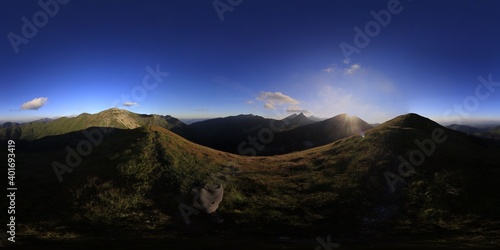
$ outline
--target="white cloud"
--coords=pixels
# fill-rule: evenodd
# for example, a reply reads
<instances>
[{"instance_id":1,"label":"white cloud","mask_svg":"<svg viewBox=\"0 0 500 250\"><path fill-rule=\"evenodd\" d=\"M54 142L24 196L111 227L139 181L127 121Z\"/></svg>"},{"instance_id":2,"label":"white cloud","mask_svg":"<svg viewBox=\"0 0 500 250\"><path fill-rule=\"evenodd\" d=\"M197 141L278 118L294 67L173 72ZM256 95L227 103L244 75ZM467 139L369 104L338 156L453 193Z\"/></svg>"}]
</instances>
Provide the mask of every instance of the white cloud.
<instances>
[{"instance_id":1,"label":"white cloud","mask_svg":"<svg viewBox=\"0 0 500 250\"><path fill-rule=\"evenodd\" d=\"M130 107L133 106L138 106L138 103L136 102L124 102L122 106Z\"/></svg>"},{"instance_id":2,"label":"white cloud","mask_svg":"<svg viewBox=\"0 0 500 250\"><path fill-rule=\"evenodd\" d=\"M289 106L286 110L286 112L293 113L309 113L309 111L301 108L298 106Z\"/></svg>"},{"instance_id":3,"label":"white cloud","mask_svg":"<svg viewBox=\"0 0 500 250\"><path fill-rule=\"evenodd\" d=\"M273 105L269 103L265 103L264 108L269 109L275 109L274 105Z\"/></svg>"},{"instance_id":4,"label":"white cloud","mask_svg":"<svg viewBox=\"0 0 500 250\"><path fill-rule=\"evenodd\" d=\"M335 64L333 64L327 67L328 68L323 69L324 72L331 73L335 71L337 67L337 65Z\"/></svg>"},{"instance_id":5,"label":"white cloud","mask_svg":"<svg viewBox=\"0 0 500 250\"><path fill-rule=\"evenodd\" d=\"M357 71L361 68L361 65L359 64L354 64L349 67L344 69L344 73L350 75L354 74Z\"/></svg>"},{"instance_id":6,"label":"white cloud","mask_svg":"<svg viewBox=\"0 0 500 250\"><path fill-rule=\"evenodd\" d=\"M46 97L40 97L24 103L21 106L21 110L37 110L41 107L47 102L48 98Z\"/></svg>"},{"instance_id":7,"label":"white cloud","mask_svg":"<svg viewBox=\"0 0 500 250\"><path fill-rule=\"evenodd\" d=\"M350 64L350 60L347 58L346 57L343 61L344 64Z\"/></svg>"},{"instance_id":8,"label":"white cloud","mask_svg":"<svg viewBox=\"0 0 500 250\"><path fill-rule=\"evenodd\" d=\"M255 102L251 100L249 100L245 102L247 103L245 104L254 104Z\"/></svg>"},{"instance_id":9,"label":"white cloud","mask_svg":"<svg viewBox=\"0 0 500 250\"><path fill-rule=\"evenodd\" d=\"M280 92L264 92L264 91L259 94L256 99L264 102L265 103L264 108L269 109L276 109L276 105L291 104L289 105L299 104L299 102L293 98L289 96L285 95Z\"/></svg>"}]
</instances>

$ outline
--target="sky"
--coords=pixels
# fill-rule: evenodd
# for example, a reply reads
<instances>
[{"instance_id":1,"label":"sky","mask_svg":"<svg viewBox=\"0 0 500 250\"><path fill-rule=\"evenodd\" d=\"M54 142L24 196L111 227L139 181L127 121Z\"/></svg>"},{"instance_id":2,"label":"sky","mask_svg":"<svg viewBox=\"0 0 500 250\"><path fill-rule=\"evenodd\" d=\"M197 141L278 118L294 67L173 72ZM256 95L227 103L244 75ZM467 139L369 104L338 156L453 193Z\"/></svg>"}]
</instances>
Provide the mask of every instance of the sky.
<instances>
[{"instance_id":1,"label":"sky","mask_svg":"<svg viewBox=\"0 0 500 250\"><path fill-rule=\"evenodd\" d=\"M99 112L114 107L125 109L138 113L168 115L183 119L222 117L241 114L253 114L271 118L282 118L297 112L327 118L343 113L357 116L371 123L380 123L402 114L417 113L441 123L468 123L500 120L500 0L443 1L391 0L364 1L306 0L302 1L268 0L175 0L164 1L144 0L103 1L91 0L42 0L38 1L0 0L0 102L0 122L11 121L23 122L32 120Z\"/></svg>"}]
</instances>

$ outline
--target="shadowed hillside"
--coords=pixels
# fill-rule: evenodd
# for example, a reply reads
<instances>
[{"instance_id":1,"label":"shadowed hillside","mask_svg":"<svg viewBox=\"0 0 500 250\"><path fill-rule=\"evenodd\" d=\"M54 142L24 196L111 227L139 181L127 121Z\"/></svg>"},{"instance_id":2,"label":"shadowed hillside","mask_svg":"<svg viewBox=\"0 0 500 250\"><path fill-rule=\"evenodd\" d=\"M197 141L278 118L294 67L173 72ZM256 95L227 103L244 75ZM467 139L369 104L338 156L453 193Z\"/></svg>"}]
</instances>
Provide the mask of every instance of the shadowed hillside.
<instances>
[{"instance_id":1,"label":"shadowed hillside","mask_svg":"<svg viewBox=\"0 0 500 250\"><path fill-rule=\"evenodd\" d=\"M227 152L236 152L238 143L248 134L258 130L264 126L268 126L271 120L260 116L250 115L240 115L236 116L232 116L223 118L217 118L195 123L188 125L186 138L196 143Z\"/></svg>"},{"instance_id":2,"label":"shadowed hillside","mask_svg":"<svg viewBox=\"0 0 500 250\"><path fill-rule=\"evenodd\" d=\"M326 120L298 128L293 130L281 131L275 134L272 142L263 149L259 154L264 155L269 155L280 154L303 150L327 144L335 141L344 138L354 135L364 135L364 131L372 128L372 126L356 116L350 116L346 114L341 114Z\"/></svg>"},{"instance_id":3,"label":"shadowed hillside","mask_svg":"<svg viewBox=\"0 0 500 250\"><path fill-rule=\"evenodd\" d=\"M311 121L301 113L299 114L294 114L282 120L276 120L263 118L258 116L244 115L214 119L196 123L189 125L186 134L188 139L196 143L227 152L238 154L255 156L256 155L272 155L289 153L323 145L352 135L359 134L371 128L369 124L357 117L344 114L318 122Z\"/></svg>"},{"instance_id":4,"label":"shadowed hillside","mask_svg":"<svg viewBox=\"0 0 500 250\"><path fill-rule=\"evenodd\" d=\"M480 131L480 129L478 128L473 127L469 126L456 124L452 124L452 125L447 126L447 128L454 130L463 132L468 134L472 134Z\"/></svg>"},{"instance_id":5,"label":"shadowed hillside","mask_svg":"<svg viewBox=\"0 0 500 250\"><path fill-rule=\"evenodd\" d=\"M85 140L79 132L37 140L29 147L22 141L18 141L17 184L25 190L19 195L19 236L21 243L56 241L76 242L88 239L123 239L178 240L181 245L198 238L223 239L227 241L207 241L214 245L229 247L236 242L248 240L255 246L284 235L296 239L304 239L305 249L315 248L313 240L319 235L332 235L343 247L368 245L377 242L423 240L443 244L451 242L469 242L485 246L499 244L500 206L498 179L500 175L500 146L448 129L415 114L408 114L389 121L360 135L351 136L326 145L303 151L270 157L248 157L226 153L195 144L159 126L149 126L128 130L113 129L72 172L64 173L64 181L59 183L52 166L54 161L64 163L68 153L66 145L78 146L77 140ZM182 203L189 205L191 201L191 188L198 183L223 183L225 192L219 211L226 221L222 224L212 225L200 215L190 215L191 224L187 225L178 207ZM388 172L399 178L392 191L386 177ZM400 171L401 158L414 165L414 172L407 165ZM44 147L49 141L54 147Z\"/></svg>"},{"instance_id":6,"label":"shadowed hillside","mask_svg":"<svg viewBox=\"0 0 500 250\"><path fill-rule=\"evenodd\" d=\"M221 118L212 119L191 124L186 129L180 130L173 131L196 143L220 150L231 153L244 154L238 150L240 144L246 140L251 136L257 135L262 129L272 130L276 132L296 129L310 124L315 123L300 113L291 115L281 120L270 119L252 115L244 115L232 116Z\"/></svg>"}]
</instances>

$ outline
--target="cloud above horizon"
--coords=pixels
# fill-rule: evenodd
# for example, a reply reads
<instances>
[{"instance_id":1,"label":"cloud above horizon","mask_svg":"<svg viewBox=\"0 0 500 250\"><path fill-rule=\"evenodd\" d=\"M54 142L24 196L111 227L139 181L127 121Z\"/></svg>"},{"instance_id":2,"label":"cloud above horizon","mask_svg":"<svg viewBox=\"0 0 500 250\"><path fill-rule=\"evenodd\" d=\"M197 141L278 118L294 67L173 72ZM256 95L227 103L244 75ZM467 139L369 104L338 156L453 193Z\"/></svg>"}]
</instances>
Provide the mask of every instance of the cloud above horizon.
<instances>
[{"instance_id":1,"label":"cloud above horizon","mask_svg":"<svg viewBox=\"0 0 500 250\"><path fill-rule=\"evenodd\" d=\"M269 109L275 109L275 106L269 103L265 103L264 106L264 108Z\"/></svg>"},{"instance_id":2,"label":"cloud above horizon","mask_svg":"<svg viewBox=\"0 0 500 250\"><path fill-rule=\"evenodd\" d=\"M344 69L344 73L348 75L351 75L358 71L361 67L361 65L359 64L354 64L349 67Z\"/></svg>"},{"instance_id":3,"label":"cloud above horizon","mask_svg":"<svg viewBox=\"0 0 500 250\"><path fill-rule=\"evenodd\" d=\"M123 106L129 107L134 106L138 106L138 103L136 102L126 102L121 105Z\"/></svg>"},{"instance_id":4,"label":"cloud above horizon","mask_svg":"<svg viewBox=\"0 0 500 250\"><path fill-rule=\"evenodd\" d=\"M291 113L309 113L309 111L305 109L303 109L298 106L289 106L286 110L286 112Z\"/></svg>"},{"instance_id":5,"label":"cloud above horizon","mask_svg":"<svg viewBox=\"0 0 500 250\"><path fill-rule=\"evenodd\" d=\"M37 98L32 99L34 100L28 101L26 102L21 105L21 109L19 110L37 110L40 108L47 102L48 98L46 97L39 97Z\"/></svg>"},{"instance_id":6,"label":"cloud above horizon","mask_svg":"<svg viewBox=\"0 0 500 250\"><path fill-rule=\"evenodd\" d=\"M299 101L298 101L291 97L283 94L280 92L267 92L263 91L257 96L257 100L259 100L265 102L264 108L269 109L273 109L278 105L288 104L293 105L299 104Z\"/></svg>"},{"instance_id":7,"label":"cloud above horizon","mask_svg":"<svg viewBox=\"0 0 500 250\"><path fill-rule=\"evenodd\" d=\"M328 68L323 69L323 72L331 73L335 71L336 71L337 67L337 65L335 64L333 64L327 67Z\"/></svg>"}]
</instances>

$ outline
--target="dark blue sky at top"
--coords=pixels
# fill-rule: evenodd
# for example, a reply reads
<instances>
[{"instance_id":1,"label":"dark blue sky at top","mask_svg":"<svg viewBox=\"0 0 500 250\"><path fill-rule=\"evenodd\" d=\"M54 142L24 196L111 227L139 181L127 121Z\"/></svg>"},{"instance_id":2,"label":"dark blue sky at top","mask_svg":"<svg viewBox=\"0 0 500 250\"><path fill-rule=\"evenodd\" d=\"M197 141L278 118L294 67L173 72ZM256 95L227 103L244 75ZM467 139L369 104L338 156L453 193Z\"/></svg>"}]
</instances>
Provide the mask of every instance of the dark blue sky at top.
<instances>
[{"instance_id":1,"label":"dark blue sky at top","mask_svg":"<svg viewBox=\"0 0 500 250\"><path fill-rule=\"evenodd\" d=\"M402 12L391 15L391 19L359 54L353 53L347 62L339 46L343 42L354 46L355 26L365 30L365 25L375 19L369 12L387 10L388 1L267 1L244 0L231 11L224 12L222 22L211 1L131 1L93 1L71 0L60 8L27 44L19 44L17 54L7 36L11 32L22 36L23 16L31 20L34 14L42 10L37 1L0 1L0 82L2 86L0 106L0 121L14 120L22 121L97 112L113 107L125 108L138 113L169 114L179 118L217 117L247 113L278 118L302 111L307 115L329 117L342 113L356 115L370 122L382 122L400 114L414 112L441 122L467 122L471 120L500 120L500 85L500 58L500 1L399 1ZM147 89L141 84L149 68L168 73L156 87ZM481 76L491 83L488 88L477 79ZM149 86L156 82L151 76Z\"/></svg>"}]
</instances>

